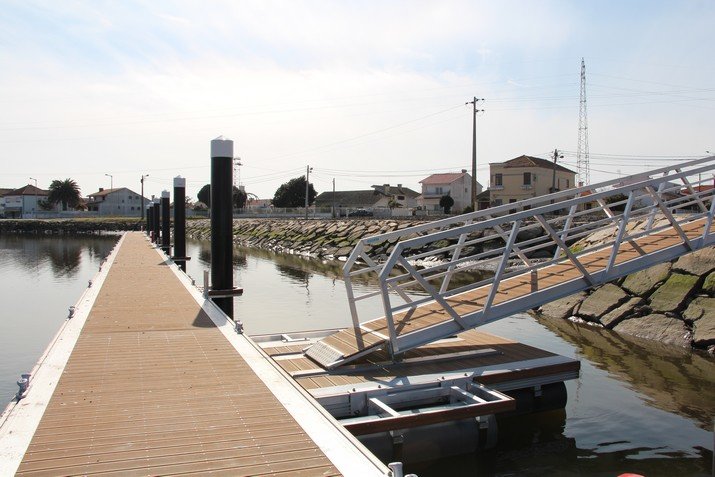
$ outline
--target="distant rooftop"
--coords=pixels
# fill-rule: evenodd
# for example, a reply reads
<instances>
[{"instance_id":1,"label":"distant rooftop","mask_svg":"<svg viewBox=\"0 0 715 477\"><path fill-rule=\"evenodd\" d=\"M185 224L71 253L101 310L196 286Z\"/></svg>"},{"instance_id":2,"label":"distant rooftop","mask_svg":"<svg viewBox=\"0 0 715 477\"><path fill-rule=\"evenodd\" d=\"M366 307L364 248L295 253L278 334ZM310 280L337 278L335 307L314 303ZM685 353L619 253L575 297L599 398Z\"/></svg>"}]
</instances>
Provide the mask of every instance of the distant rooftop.
<instances>
[{"instance_id":1,"label":"distant rooftop","mask_svg":"<svg viewBox=\"0 0 715 477\"><path fill-rule=\"evenodd\" d=\"M506 168L538 167L552 170L554 168L558 171L576 174L577 173L558 164L554 165L553 162L544 159L525 155L523 155L502 163L494 163L494 165L500 165Z\"/></svg>"},{"instance_id":2,"label":"distant rooftop","mask_svg":"<svg viewBox=\"0 0 715 477\"><path fill-rule=\"evenodd\" d=\"M424 185L445 184L450 184L467 175L466 169L461 172L453 173L443 173L433 174L419 182Z\"/></svg>"},{"instance_id":3,"label":"distant rooftop","mask_svg":"<svg viewBox=\"0 0 715 477\"><path fill-rule=\"evenodd\" d=\"M14 196L18 195L27 196L35 196L33 195L42 196L46 196L50 193L46 190L41 189L29 184L25 186L15 190L11 190L3 195L10 196Z\"/></svg>"}]
</instances>

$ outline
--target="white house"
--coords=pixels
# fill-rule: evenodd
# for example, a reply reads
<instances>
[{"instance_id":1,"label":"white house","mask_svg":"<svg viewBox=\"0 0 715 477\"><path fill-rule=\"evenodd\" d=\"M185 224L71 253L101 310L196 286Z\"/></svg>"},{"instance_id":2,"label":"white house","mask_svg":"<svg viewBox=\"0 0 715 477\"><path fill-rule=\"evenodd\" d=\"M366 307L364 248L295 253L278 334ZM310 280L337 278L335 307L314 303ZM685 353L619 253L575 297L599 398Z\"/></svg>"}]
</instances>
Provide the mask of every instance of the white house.
<instances>
[{"instance_id":1,"label":"white house","mask_svg":"<svg viewBox=\"0 0 715 477\"><path fill-rule=\"evenodd\" d=\"M40 209L39 202L47 199L49 192L31 185L25 185L27 186L7 192L4 196L4 216L7 218L33 218Z\"/></svg>"},{"instance_id":2,"label":"white house","mask_svg":"<svg viewBox=\"0 0 715 477\"><path fill-rule=\"evenodd\" d=\"M471 175L467 173L465 168L461 172L455 173L445 173L433 174L421 181L422 189L422 193L418 200L420 204L425 210L438 211L442 210L439 203L442 196L449 195L454 200L453 211L459 213L466 207L471 205ZM477 195L482 191L482 185L477 182Z\"/></svg>"},{"instance_id":3,"label":"white house","mask_svg":"<svg viewBox=\"0 0 715 477\"><path fill-rule=\"evenodd\" d=\"M14 189L6 188L0 188L0 218L6 217L5 216L5 195L12 191Z\"/></svg>"},{"instance_id":4,"label":"white house","mask_svg":"<svg viewBox=\"0 0 715 477\"><path fill-rule=\"evenodd\" d=\"M142 208L147 206L150 201L146 198L142 201L141 195L127 188L106 189L100 188L98 192L88 195L87 206L89 211L96 212L101 216L140 216Z\"/></svg>"}]
</instances>

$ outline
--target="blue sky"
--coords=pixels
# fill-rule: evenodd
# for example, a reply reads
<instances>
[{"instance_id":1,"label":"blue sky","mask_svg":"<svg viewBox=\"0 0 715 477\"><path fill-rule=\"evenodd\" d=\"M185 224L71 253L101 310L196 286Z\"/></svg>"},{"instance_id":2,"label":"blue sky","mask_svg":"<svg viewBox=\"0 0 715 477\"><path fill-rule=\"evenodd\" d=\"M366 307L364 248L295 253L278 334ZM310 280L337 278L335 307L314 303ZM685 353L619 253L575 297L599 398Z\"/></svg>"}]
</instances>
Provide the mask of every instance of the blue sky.
<instances>
[{"instance_id":1,"label":"blue sky","mask_svg":"<svg viewBox=\"0 0 715 477\"><path fill-rule=\"evenodd\" d=\"M106 173L114 175L114 185L139 189L139 176L149 173L146 185L149 196L171 186L172 176L185 175L191 196L209 179L209 140L222 134L236 140L235 153L242 158L241 181L248 191L268 199L282 182L304 173L307 164L315 168L311 178L319 191L329 190L334 177L339 191L366 188L373 184L401 183L418 190L418 181L431 173L469 168L471 157L471 112L464 104L473 96L484 98L485 113L478 118L478 180L488 185L488 162L499 162L524 154L546 157L555 147L565 151L564 165L574 168L578 126L580 59L586 60L592 182L661 166L714 149L715 113L714 50L715 1L484 2L470 1L341 2L335 1L120 1L0 1L0 162L0 187L21 187L34 176L44 188L55 178L75 178L86 195L110 184Z\"/></svg>"}]
</instances>

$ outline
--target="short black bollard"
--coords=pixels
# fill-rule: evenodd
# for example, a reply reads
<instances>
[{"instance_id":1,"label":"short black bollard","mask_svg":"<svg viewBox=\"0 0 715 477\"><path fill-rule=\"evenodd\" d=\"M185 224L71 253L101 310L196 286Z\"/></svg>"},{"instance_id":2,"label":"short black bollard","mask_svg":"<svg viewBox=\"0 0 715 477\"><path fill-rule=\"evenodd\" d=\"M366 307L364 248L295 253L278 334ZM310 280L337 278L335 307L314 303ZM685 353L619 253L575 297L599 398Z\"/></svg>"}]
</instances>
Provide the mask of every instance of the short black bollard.
<instances>
[{"instance_id":1,"label":"short black bollard","mask_svg":"<svg viewBox=\"0 0 715 477\"><path fill-rule=\"evenodd\" d=\"M173 179L174 193L174 261L177 262L182 271L186 272L186 219L185 196L185 191L186 179L178 176Z\"/></svg>"},{"instance_id":2,"label":"short black bollard","mask_svg":"<svg viewBox=\"0 0 715 477\"><path fill-rule=\"evenodd\" d=\"M152 223L153 237L153 241L155 244L159 244L160 226L160 199L157 198L153 199Z\"/></svg>"},{"instance_id":3,"label":"short black bollard","mask_svg":"<svg viewBox=\"0 0 715 477\"><path fill-rule=\"evenodd\" d=\"M161 198L161 222L162 250L168 255L170 255L170 194L168 190L163 190Z\"/></svg>"},{"instance_id":4,"label":"short black bollard","mask_svg":"<svg viewBox=\"0 0 715 477\"><path fill-rule=\"evenodd\" d=\"M211 263L211 275L212 289L222 293L233 289L233 245L232 220L233 208L232 204L233 166L233 141L222 136L211 141ZM233 297L223 297L213 299L226 315L233 319Z\"/></svg>"}]
</instances>

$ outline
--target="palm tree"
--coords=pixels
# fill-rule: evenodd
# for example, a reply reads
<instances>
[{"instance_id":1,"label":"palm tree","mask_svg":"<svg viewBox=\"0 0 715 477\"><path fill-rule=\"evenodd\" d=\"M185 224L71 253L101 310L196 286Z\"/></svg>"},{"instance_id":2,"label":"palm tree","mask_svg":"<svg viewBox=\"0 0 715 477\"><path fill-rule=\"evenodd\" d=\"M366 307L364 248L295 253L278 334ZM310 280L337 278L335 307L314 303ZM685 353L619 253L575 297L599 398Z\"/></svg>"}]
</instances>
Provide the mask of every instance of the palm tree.
<instances>
[{"instance_id":1,"label":"palm tree","mask_svg":"<svg viewBox=\"0 0 715 477\"><path fill-rule=\"evenodd\" d=\"M53 204L61 203L63 212L67 210L68 206L74 208L79 205L81 197L80 192L80 188L74 180L68 178L63 181L59 180L53 180L49 188L48 201Z\"/></svg>"}]
</instances>

